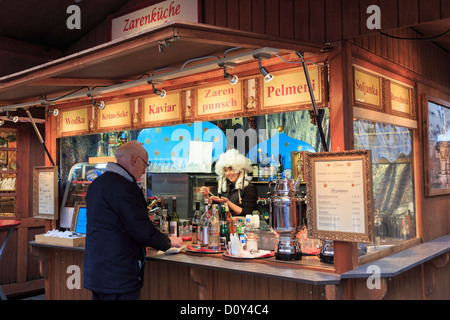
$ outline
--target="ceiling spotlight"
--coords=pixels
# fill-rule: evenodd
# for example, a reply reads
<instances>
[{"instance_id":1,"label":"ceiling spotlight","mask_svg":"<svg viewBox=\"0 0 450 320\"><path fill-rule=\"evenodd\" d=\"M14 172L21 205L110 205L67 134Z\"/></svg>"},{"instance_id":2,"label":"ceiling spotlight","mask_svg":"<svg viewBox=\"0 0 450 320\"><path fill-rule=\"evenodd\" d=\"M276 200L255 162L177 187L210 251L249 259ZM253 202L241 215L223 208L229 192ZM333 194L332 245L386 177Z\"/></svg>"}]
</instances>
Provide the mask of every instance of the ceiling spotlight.
<instances>
[{"instance_id":1,"label":"ceiling spotlight","mask_svg":"<svg viewBox=\"0 0 450 320\"><path fill-rule=\"evenodd\" d=\"M152 84L153 89L153 93L161 97L162 98L164 98L166 95L166 91L164 90L160 90L155 88L154 84Z\"/></svg>"},{"instance_id":2,"label":"ceiling spotlight","mask_svg":"<svg viewBox=\"0 0 450 320\"><path fill-rule=\"evenodd\" d=\"M232 85L236 84L238 81L238 76L227 73L226 68L229 67L234 68L235 66L235 64L233 63L219 63L218 65L223 68L224 72L224 78L228 80Z\"/></svg>"},{"instance_id":3,"label":"ceiling spotlight","mask_svg":"<svg viewBox=\"0 0 450 320\"><path fill-rule=\"evenodd\" d=\"M269 73L265 67L260 67L259 72L260 70L260 72L263 76L265 80L265 82L268 82L272 80L273 79L273 75Z\"/></svg>"},{"instance_id":4,"label":"ceiling spotlight","mask_svg":"<svg viewBox=\"0 0 450 320\"><path fill-rule=\"evenodd\" d=\"M92 101L92 105L95 106L99 107L100 111L101 110L105 109L106 105L104 101L96 101L92 95L91 97Z\"/></svg>"},{"instance_id":5,"label":"ceiling spotlight","mask_svg":"<svg viewBox=\"0 0 450 320\"><path fill-rule=\"evenodd\" d=\"M232 85L236 84L238 81L238 76L234 75L231 75L226 72L224 72L224 78L228 80Z\"/></svg>"},{"instance_id":6,"label":"ceiling spotlight","mask_svg":"<svg viewBox=\"0 0 450 320\"><path fill-rule=\"evenodd\" d=\"M268 82L272 80L273 79L273 75L270 74L265 67L263 67L261 63L261 59L269 59L270 57L270 55L266 54L258 54L253 56L256 59L258 59L258 64L260 73L262 74L265 80L265 82Z\"/></svg>"},{"instance_id":7,"label":"ceiling spotlight","mask_svg":"<svg viewBox=\"0 0 450 320\"><path fill-rule=\"evenodd\" d=\"M15 123L17 123L19 120L18 116L10 116L8 111L6 111L6 117L10 120Z\"/></svg>"},{"instance_id":8,"label":"ceiling spotlight","mask_svg":"<svg viewBox=\"0 0 450 320\"><path fill-rule=\"evenodd\" d=\"M100 111L101 110L105 109L106 105L104 101L95 101L94 100L93 105L99 107Z\"/></svg>"},{"instance_id":9,"label":"ceiling spotlight","mask_svg":"<svg viewBox=\"0 0 450 320\"><path fill-rule=\"evenodd\" d=\"M54 109L52 110L47 110L47 114L48 113L55 116L55 117L59 114L59 110L58 109Z\"/></svg>"}]
</instances>

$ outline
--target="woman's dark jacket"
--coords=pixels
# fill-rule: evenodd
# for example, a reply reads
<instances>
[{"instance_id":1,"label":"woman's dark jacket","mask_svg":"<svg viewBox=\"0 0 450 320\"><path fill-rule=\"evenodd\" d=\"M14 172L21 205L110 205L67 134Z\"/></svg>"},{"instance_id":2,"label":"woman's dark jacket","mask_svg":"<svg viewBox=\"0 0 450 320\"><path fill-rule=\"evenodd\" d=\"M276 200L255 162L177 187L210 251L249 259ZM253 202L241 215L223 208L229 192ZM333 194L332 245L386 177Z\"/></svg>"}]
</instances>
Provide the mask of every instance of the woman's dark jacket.
<instances>
[{"instance_id":1,"label":"woman's dark jacket","mask_svg":"<svg viewBox=\"0 0 450 320\"><path fill-rule=\"evenodd\" d=\"M243 189L236 189L234 183L228 183L227 188L228 192L225 192L221 194L229 199L233 203L237 205L243 209L241 213L239 214L232 212L233 215L239 215L244 216L247 214L251 214L256 209L257 197L257 191L255 185L250 183ZM240 195L241 200L242 201L238 200Z\"/></svg>"},{"instance_id":2,"label":"woman's dark jacket","mask_svg":"<svg viewBox=\"0 0 450 320\"><path fill-rule=\"evenodd\" d=\"M170 248L170 239L158 231L148 217L146 203L142 191L136 183L134 179L124 168L120 167L129 175L128 179L117 173L107 171L95 179L89 187L86 198L87 210L87 231L84 264L84 287L90 290L101 293L126 293L140 290L143 282L143 268L145 260L145 247L149 246L160 250L166 250Z\"/></svg>"}]
</instances>

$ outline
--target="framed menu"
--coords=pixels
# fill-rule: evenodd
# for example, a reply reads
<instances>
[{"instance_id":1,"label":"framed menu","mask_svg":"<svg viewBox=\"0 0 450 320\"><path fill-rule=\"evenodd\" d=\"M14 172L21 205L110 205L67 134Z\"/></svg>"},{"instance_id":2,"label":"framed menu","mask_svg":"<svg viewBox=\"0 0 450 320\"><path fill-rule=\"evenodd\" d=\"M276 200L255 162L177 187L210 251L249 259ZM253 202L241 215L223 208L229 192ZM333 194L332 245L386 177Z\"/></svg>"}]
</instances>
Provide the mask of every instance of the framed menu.
<instances>
[{"instance_id":1,"label":"framed menu","mask_svg":"<svg viewBox=\"0 0 450 320\"><path fill-rule=\"evenodd\" d=\"M307 219L308 237L330 240L371 243L373 234L373 197L370 150L351 150L353 151L335 152L309 153L305 154L307 203Z\"/></svg>"},{"instance_id":2,"label":"framed menu","mask_svg":"<svg viewBox=\"0 0 450 320\"><path fill-rule=\"evenodd\" d=\"M58 218L57 204L58 204L58 166L50 166L48 167L34 167L33 172L33 217L36 218L55 220Z\"/></svg>"}]
</instances>

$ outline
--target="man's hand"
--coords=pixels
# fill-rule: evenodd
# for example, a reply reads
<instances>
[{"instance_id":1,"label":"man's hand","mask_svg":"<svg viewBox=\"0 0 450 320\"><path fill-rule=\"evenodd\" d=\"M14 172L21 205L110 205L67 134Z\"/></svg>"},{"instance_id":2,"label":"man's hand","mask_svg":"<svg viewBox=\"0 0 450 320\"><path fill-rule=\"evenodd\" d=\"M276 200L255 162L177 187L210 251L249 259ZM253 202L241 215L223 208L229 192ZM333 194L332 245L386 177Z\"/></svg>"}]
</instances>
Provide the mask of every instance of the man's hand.
<instances>
[{"instance_id":1,"label":"man's hand","mask_svg":"<svg viewBox=\"0 0 450 320\"><path fill-rule=\"evenodd\" d=\"M181 237L178 237L172 236L168 238L171 240L171 247L180 247L182 246L182 242L183 242Z\"/></svg>"}]
</instances>

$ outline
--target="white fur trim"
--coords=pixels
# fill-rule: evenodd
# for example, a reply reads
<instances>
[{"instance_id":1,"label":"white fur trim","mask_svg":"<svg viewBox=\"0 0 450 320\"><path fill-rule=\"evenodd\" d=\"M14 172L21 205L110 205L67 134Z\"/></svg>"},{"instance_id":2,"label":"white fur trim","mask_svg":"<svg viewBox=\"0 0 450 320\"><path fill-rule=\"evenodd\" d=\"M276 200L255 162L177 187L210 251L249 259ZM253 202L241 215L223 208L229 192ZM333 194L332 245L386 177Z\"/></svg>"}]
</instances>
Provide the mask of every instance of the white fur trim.
<instances>
[{"instance_id":1,"label":"white fur trim","mask_svg":"<svg viewBox=\"0 0 450 320\"><path fill-rule=\"evenodd\" d=\"M220 156L215 166L215 171L218 176L218 193L227 192L227 185L225 175L225 168L231 167L235 173L239 173L239 177L235 183L235 189L242 189L249 185L249 181L253 178L247 174L252 172L252 168L251 163L249 159L242 155L235 149L231 149L220 155Z\"/></svg>"}]
</instances>

